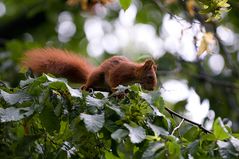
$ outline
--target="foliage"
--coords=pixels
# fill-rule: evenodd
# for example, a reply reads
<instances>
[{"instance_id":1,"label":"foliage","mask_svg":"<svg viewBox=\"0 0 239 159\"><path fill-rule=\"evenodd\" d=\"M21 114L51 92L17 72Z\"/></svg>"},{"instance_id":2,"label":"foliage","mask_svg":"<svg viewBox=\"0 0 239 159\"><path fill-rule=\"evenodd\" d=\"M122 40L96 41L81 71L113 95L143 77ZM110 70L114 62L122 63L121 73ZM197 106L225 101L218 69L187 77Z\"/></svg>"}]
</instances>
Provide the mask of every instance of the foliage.
<instances>
[{"instance_id":1,"label":"foliage","mask_svg":"<svg viewBox=\"0 0 239 159\"><path fill-rule=\"evenodd\" d=\"M131 2L131 0L120 0L120 3L123 9L125 10L130 6Z\"/></svg>"},{"instance_id":2,"label":"foliage","mask_svg":"<svg viewBox=\"0 0 239 159\"><path fill-rule=\"evenodd\" d=\"M1 150L0 154L1 158L67 158L104 158L108 159L115 158L171 158L175 159L180 158L187 158L190 156L197 158L238 158L239 152L239 139L231 133L231 129L223 123L222 118L217 118L213 125L213 134L207 134L197 127L186 123L178 125L175 120L164 110L164 103L158 91L150 92L143 92L138 84L126 87L120 86L116 92L110 95L100 92L82 92L77 89L71 88L64 80L51 77L47 75L42 76L37 78L28 77L26 80L21 81L19 87L13 89L5 86L1 86L0 103L0 122L1 130L0 134L1 138L0 143Z\"/></svg>"},{"instance_id":3,"label":"foliage","mask_svg":"<svg viewBox=\"0 0 239 159\"><path fill-rule=\"evenodd\" d=\"M224 13L229 11L230 3L229 5L228 0L197 0L200 2L202 10L201 11L202 14L208 14L209 18L208 17L207 21L216 20L220 20L223 14Z\"/></svg>"}]
</instances>

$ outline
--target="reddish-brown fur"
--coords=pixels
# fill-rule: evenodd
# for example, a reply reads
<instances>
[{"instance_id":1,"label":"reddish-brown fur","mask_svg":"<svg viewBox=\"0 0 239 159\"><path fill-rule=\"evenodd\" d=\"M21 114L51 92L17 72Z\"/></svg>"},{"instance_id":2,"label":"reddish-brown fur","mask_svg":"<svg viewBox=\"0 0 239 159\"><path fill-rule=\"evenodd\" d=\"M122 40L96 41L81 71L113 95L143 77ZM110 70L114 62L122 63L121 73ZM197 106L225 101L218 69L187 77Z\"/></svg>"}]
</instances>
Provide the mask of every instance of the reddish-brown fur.
<instances>
[{"instance_id":1,"label":"reddish-brown fur","mask_svg":"<svg viewBox=\"0 0 239 159\"><path fill-rule=\"evenodd\" d=\"M156 87L157 83L156 70L156 66L152 60L147 60L143 63L135 63L131 61L125 57L121 56L114 56L106 60L99 66L95 68L91 65L83 58L63 50L52 48L47 48L45 49L38 49L32 50L27 52L23 61L23 65L29 68L31 68L34 73L50 73L63 76L74 82L84 83L83 89L89 90L91 88L95 90L108 91L114 91L114 88L121 84L124 85L134 83L140 83L144 89L152 90Z\"/></svg>"},{"instance_id":2,"label":"reddish-brown fur","mask_svg":"<svg viewBox=\"0 0 239 159\"><path fill-rule=\"evenodd\" d=\"M38 74L45 73L50 73L63 76L67 78L73 82L85 83L87 81L88 77L94 69L94 67L85 60L85 59L74 54L69 52L54 48L42 48L40 49L36 49L26 52L25 57L23 61L23 65L28 68L31 68L33 72Z\"/></svg>"}]
</instances>

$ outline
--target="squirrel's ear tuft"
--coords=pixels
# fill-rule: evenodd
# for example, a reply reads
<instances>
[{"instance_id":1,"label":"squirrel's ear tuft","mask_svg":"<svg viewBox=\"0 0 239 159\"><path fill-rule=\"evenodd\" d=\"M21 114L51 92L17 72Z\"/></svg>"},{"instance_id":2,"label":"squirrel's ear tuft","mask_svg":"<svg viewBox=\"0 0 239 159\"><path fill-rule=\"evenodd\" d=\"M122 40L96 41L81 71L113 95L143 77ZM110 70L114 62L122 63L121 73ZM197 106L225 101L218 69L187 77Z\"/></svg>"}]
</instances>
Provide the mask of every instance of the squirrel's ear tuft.
<instances>
[{"instance_id":1,"label":"squirrel's ear tuft","mask_svg":"<svg viewBox=\"0 0 239 159\"><path fill-rule=\"evenodd\" d=\"M146 60L143 66L144 69L147 70L151 69L151 67L155 64L153 60L151 59L147 59L149 60Z\"/></svg>"}]
</instances>

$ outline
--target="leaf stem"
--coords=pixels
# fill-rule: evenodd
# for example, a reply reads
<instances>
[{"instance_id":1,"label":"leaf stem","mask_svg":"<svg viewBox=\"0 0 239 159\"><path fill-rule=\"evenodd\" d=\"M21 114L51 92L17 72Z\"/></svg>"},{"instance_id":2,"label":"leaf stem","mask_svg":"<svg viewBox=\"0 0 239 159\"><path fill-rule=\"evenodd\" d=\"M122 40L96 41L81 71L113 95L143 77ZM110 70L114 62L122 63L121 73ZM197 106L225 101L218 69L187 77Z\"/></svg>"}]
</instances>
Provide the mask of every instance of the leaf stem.
<instances>
[{"instance_id":1,"label":"leaf stem","mask_svg":"<svg viewBox=\"0 0 239 159\"><path fill-rule=\"evenodd\" d=\"M174 129L171 134L172 136L174 134L176 130L180 128L180 127L184 121L184 119L182 119L182 120L178 126L174 128Z\"/></svg>"}]
</instances>

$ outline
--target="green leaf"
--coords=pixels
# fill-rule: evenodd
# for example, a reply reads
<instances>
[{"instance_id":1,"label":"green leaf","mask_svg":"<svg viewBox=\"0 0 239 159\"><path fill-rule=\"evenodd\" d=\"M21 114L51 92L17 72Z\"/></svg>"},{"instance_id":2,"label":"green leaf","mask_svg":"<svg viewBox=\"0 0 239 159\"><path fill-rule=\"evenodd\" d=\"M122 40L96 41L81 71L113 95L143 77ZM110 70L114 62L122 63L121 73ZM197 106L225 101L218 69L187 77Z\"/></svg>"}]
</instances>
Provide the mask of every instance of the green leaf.
<instances>
[{"instance_id":1,"label":"green leaf","mask_svg":"<svg viewBox=\"0 0 239 159\"><path fill-rule=\"evenodd\" d=\"M81 119L83 120L88 131L93 132L94 132L94 133L99 131L103 126L105 121L104 117L104 113L100 114L92 115L81 113L80 116Z\"/></svg>"},{"instance_id":2,"label":"green leaf","mask_svg":"<svg viewBox=\"0 0 239 159\"><path fill-rule=\"evenodd\" d=\"M150 94L142 92L140 92L140 94L141 98L142 98L148 102L148 103L152 105L153 103L152 96Z\"/></svg>"},{"instance_id":3,"label":"green leaf","mask_svg":"<svg viewBox=\"0 0 239 159\"><path fill-rule=\"evenodd\" d=\"M60 129L60 121L56 115L55 114L52 106L48 104L47 104L44 108L40 115L40 119L42 124L50 134L53 134L54 131L57 131L57 133Z\"/></svg>"},{"instance_id":4,"label":"green leaf","mask_svg":"<svg viewBox=\"0 0 239 159\"><path fill-rule=\"evenodd\" d=\"M125 137L130 133L126 130L122 129L119 129L117 130L111 134L111 138L112 138L118 142L119 144L124 138Z\"/></svg>"},{"instance_id":5,"label":"green leaf","mask_svg":"<svg viewBox=\"0 0 239 159\"><path fill-rule=\"evenodd\" d=\"M236 137L232 137L231 136L230 141L237 152L239 152L239 139L235 138Z\"/></svg>"},{"instance_id":6,"label":"green leaf","mask_svg":"<svg viewBox=\"0 0 239 159\"><path fill-rule=\"evenodd\" d=\"M141 91L142 89L141 90L141 85L137 83L135 84L130 86L129 89L134 92L137 93Z\"/></svg>"},{"instance_id":7,"label":"green leaf","mask_svg":"<svg viewBox=\"0 0 239 159\"><path fill-rule=\"evenodd\" d=\"M105 157L105 159L121 159L117 157L110 152L109 151L105 151L105 155L104 153Z\"/></svg>"},{"instance_id":8,"label":"green leaf","mask_svg":"<svg viewBox=\"0 0 239 159\"><path fill-rule=\"evenodd\" d=\"M139 143L143 141L146 137L146 134L145 129L140 126L136 127L137 128L132 127L129 125L125 123L124 125L130 132L129 134L131 142L134 143Z\"/></svg>"},{"instance_id":9,"label":"green leaf","mask_svg":"<svg viewBox=\"0 0 239 159\"><path fill-rule=\"evenodd\" d=\"M0 109L0 122L6 122L13 121L17 121L27 117L33 114L34 110L31 107L21 108L10 107L5 109L1 108Z\"/></svg>"},{"instance_id":10,"label":"green leaf","mask_svg":"<svg viewBox=\"0 0 239 159\"><path fill-rule=\"evenodd\" d=\"M36 82L36 79L30 78L26 80L21 80L20 83L20 87L23 88L23 87L28 85L34 82L35 80Z\"/></svg>"},{"instance_id":11,"label":"green leaf","mask_svg":"<svg viewBox=\"0 0 239 159\"><path fill-rule=\"evenodd\" d=\"M44 76L51 82L48 84L50 88L65 90L67 89L71 95L71 96L75 97L79 97L82 98L82 94L78 89L74 89L70 87L67 83L67 81L61 78L54 78L49 76L45 74Z\"/></svg>"},{"instance_id":12,"label":"green leaf","mask_svg":"<svg viewBox=\"0 0 239 159\"><path fill-rule=\"evenodd\" d=\"M106 107L112 110L118 115L121 117L125 116L124 115L124 114L121 110L119 106L116 106L112 104L110 105L106 105Z\"/></svg>"},{"instance_id":13,"label":"green leaf","mask_svg":"<svg viewBox=\"0 0 239 159\"><path fill-rule=\"evenodd\" d=\"M208 141L216 141L217 140L214 134L206 134L202 136L202 140L200 141L205 141L203 140Z\"/></svg>"},{"instance_id":14,"label":"green leaf","mask_svg":"<svg viewBox=\"0 0 239 159\"><path fill-rule=\"evenodd\" d=\"M6 102L10 104L11 105L13 105L17 103L23 103L23 102L31 100L31 97L28 95L22 92L15 93L11 94L6 92L2 90L1 90L0 94Z\"/></svg>"},{"instance_id":15,"label":"green leaf","mask_svg":"<svg viewBox=\"0 0 239 159\"><path fill-rule=\"evenodd\" d=\"M113 133L116 129L117 131L118 127L115 123L114 121L109 120L105 120L104 127L105 128L111 133Z\"/></svg>"},{"instance_id":16,"label":"green leaf","mask_svg":"<svg viewBox=\"0 0 239 159\"><path fill-rule=\"evenodd\" d=\"M160 102L162 101L161 100L157 92L157 94L158 96L154 95L156 94L149 94L142 92L140 92L140 94L141 98L142 98L147 101L154 112L157 116L163 117L165 116L161 113L160 112L158 108L160 108L164 104ZM156 106L156 107L154 106L155 104Z\"/></svg>"},{"instance_id":17,"label":"green leaf","mask_svg":"<svg viewBox=\"0 0 239 159\"><path fill-rule=\"evenodd\" d=\"M172 142L167 142L167 145L169 153L169 158L172 158L177 159L178 158L179 159L181 155L180 146L179 144L174 141Z\"/></svg>"},{"instance_id":18,"label":"green leaf","mask_svg":"<svg viewBox=\"0 0 239 159\"><path fill-rule=\"evenodd\" d=\"M191 127L191 128L186 131L183 135L183 137L187 139L187 140L192 142L195 141L196 138L197 140L199 133L198 127L194 126Z\"/></svg>"},{"instance_id":19,"label":"green leaf","mask_svg":"<svg viewBox=\"0 0 239 159\"><path fill-rule=\"evenodd\" d=\"M104 104L104 100L99 99L89 96L88 97L87 95L86 100L87 105L95 107L102 108Z\"/></svg>"},{"instance_id":20,"label":"green leaf","mask_svg":"<svg viewBox=\"0 0 239 159\"><path fill-rule=\"evenodd\" d=\"M60 129L58 135L62 138L67 138L71 136L72 135L72 131L70 131L69 124L69 122L63 121L61 121L60 124Z\"/></svg>"},{"instance_id":21,"label":"green leaf","mask_svg":"<svg viewBox=\"0 0 239 159\"><path fill-rule=\"evenodd\" d=\"M143 159L152 159L157 151L165 146L165 144L160 142L156 142L158 143L150 143L148 147L144 152L142 158Z\"/></svg>"},{"instance_id":22,"label":"green leaf","mask_svg":"<svg viewBox=\"0 0 239 159\"><path fill-rule=\"evenodd\" d=\"M165 105L163 98L160 96L160 92L158 91L153 92L151 94L154 107L155 105L159 110L161 113L164 109L164 105Z\"/></svg>"},{"instance_id":23,"label":"green leaf","mask_svg":"<svg viewBox=\"0 0 239 159\"><path fill-rule=\"evenodd\" d=\"M20 87L23 89L27 89L27 93L32 96L40 96L40 95L42 92L44 88L42 86L43 83L47 82L47 78L45 76L41 76L37 78L36 79L30 78L29 79L20 81Z\"/></svg>"},{"instance_id":24,"label":"green leaf","mask_svg":"<svg viewBox=\"0 0 239 159\"><path fill-rule=\"evenodd\" d=\"M187 147L188 151L190 154L194 154L197 153L198 149L198 148L200 144L199 140L196 140L190 143L189 144Z\"/></svg>"},{"instance_id":25,"label":"green leaf","mask_svg":"<svg viewBox=\"0 0 239 159\"><path fill-rule=\"evenodd\" d=\"M120 0L120 4L124 10L128 9L129 5L130 7L131 1L132 0Z\"/></svg>"},{"instance_id":26,"label":"green leaf","mask_svg":"<svg viewBox=\"0 0 239 159\"><path fill-rule=\"evenodd\" d=\"M82 98L82 94L79 89L75 89L71 88L67 83L66 86L68 90L72 97L77 97Z\"/></svg>"},{"instance_id":27,"label":"green leaf","mask_svg":"<svg viewBox=\"0 0 239 159\"><path fill-rule=\"evenodd\" d=\"M222 121L220 117L216 119L213 125L213 131L215 136L218 140L222 140L229 139L230 137L230 135L228 131Z\"/></svg>"},{"instance_id":28,"label":"green leaf","mask_svg":"<svg viewBox=\"0 0 239 159\"><path fill-rule=\"evenodd\" d=\"M219 146L219 150L220 156L224 159L234 159L238 158L239 154L239 152L236 152L233 146L230 142L226 142L218 140L217 142L218 148Z\"/></svg>"},{"instance_id":29,"label":"green leaf","mask_svg":"<svg viewBox=\"0 0 239 159\"><path fill-rule=\"evenodd\" d=\"M159 109L161 112L164 108L164 103L163 99L160 95L160 91L154 91L147 93L141 92L140 94L141 98L142 98L148 102L149 104L153 105Z\"/></svg>"},{"instance_id":30,"label":"green leaf","mask_svg":"<svg viewBox=\"0 0 239 159\"><path fill-rule=\"evenodd\" d=\"M164 129L160 127L155 125L148 122L149 127L150 127L156 136L163 135L165 136L170 134L169 133L169 132Z\"/></svg>"}]
</instances>

